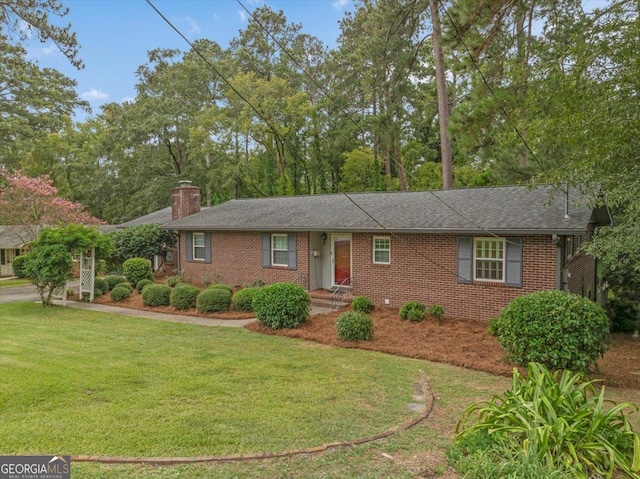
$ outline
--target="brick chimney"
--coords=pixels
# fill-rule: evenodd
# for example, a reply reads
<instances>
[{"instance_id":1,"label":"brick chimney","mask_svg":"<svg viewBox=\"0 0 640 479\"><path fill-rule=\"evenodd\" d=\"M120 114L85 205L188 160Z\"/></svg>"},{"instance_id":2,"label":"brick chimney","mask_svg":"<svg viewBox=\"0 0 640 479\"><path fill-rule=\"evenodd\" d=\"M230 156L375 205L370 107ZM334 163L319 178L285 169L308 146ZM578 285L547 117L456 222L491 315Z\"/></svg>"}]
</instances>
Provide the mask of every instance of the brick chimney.
<instances>
[{"instance_id":1,"label":"brick chimney","mask_svg":"<svg viewBox=\"0 0 640 479\"><path fill-rule=\"evenodd\" d=\"M191 181L185 180L180 180L180 186L172 189L172 220L174 220L200 212L201 198L201 191L200 187L194 186L191 185Z\"/></svg>"}]
</instances>

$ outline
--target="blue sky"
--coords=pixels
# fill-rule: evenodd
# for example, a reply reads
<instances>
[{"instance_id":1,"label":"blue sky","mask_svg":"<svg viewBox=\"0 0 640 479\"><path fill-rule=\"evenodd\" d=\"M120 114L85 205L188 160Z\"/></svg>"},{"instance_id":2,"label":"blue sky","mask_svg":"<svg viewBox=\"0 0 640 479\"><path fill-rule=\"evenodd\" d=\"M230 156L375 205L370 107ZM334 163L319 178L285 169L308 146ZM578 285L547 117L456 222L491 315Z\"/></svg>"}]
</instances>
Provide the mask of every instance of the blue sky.
<instances>
[{"instance_id":1,"label":"blue sky","mask_svg":"<svg viewBox=\"0 0 640 479\"><path fill-rule=\"evenodd\" d=\"M156 48L177 48L184 51L190 48L144 0L62 0L63 4L69 7L70 13L61 21L71 23L81 46L80 55L86 67L78 72L52 44L33 42L26 45L31 61L37 61L41 66L55 68L78 82L77 91L82 98L90 102L94 114L100 113L100 105L110 102L123 102L135 97L136 69L147 61L147 51ZM246 27L248 15L236 0L152 0L153 4L191 41L201 38L213 40L226 49L230 40ZM250 11L265 4L275 11L282 10L289 22L302 23L304 32L319 38L330 47L334 47L339 33L338 22L344 15L345 11L353 9L352 0L241 0ZM83 119L86 115L79 115L78 119Z\"/></svg>"}]
</instances>

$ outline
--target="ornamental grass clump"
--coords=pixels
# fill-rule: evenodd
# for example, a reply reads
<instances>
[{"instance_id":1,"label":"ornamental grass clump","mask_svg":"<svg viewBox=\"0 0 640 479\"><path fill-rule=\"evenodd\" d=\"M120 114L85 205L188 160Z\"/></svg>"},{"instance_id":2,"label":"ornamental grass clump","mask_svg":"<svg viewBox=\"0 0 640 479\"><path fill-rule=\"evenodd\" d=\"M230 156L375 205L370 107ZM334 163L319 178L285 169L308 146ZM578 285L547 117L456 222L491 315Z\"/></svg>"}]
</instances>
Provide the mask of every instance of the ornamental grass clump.
<instances>
[{"instance_id":1,"label":"ornamental grass clump","mask_svg":"<svg viewBox=\"0 0 640 479\"><path fill-rule=\"evenodd\" d=\"M196 305L197 310L202 313L215 312L223 312L229 310L232 296L230 292L222 288L215 288L213 289L207 289L203 291L197 296Z\"/></svg>"},{"instance_id":2,"label":"ornamental grass clump","mask_svg":"<svg viewBox=\"0 0 640 479\"><path fill-rule=\"evenodd\" d=\"M259 289L255 294L252 304L254 313L260 323L273 329L290 328L294 328L298 326L308 318L310 310L310 298L306 291L298 285L293 283L277 283Z\"/></svg>"},{"instance_id":3,"label":"ornamental grass clump","mask_svg":"<svg viewBox=\"0 0 640 479\"><path fill-rule=\"evenodd\" d=\"M123 283L118 285L111 291L110 296L111 300L115 302L119 302L131 296L132 290L123 285L126 283Z\"/></svg>"},{"instance_id":4,"label":"ornamental grass clump","mask_svg":"<svg viewBox=\"0 0 640 479\"><path fill-rule=\"evenodd\" d=\"M259 289L255 287L248 287L237 291L233 297L233 303L235 311L248 312L253 312L252 302L256 292Z\"/></svg>"},{"instance_id":5,"label":"ornamental grass clump","mask_svg":"<svg viewBox=\"0 0 640 479\"><path fill-rule=\"evenodd\" d=\"M404 320L408 320L412 321L419 322L423 321L426 317L427 313L426 306L422 303L414 301L405 303L399 310L399 315L400 319Z\"/></svg>"},{"instance_id":6,"label":"ornamental grass clump","mask_svg":"<svg viewBox=\"0 0 640 479\"><path fill-rule=\"evenodd\" d=\"M175 285L177 286L171 290L170 297L170 305L175 308L181 310L188 309L195 306L197 297L201 292L199 288L193 285L186 283Z\"/></svg>"},{"instance_id":7,"label":"ornamental grass clump","mask_svg":"<svg viewBox=\"0 0 640 479\"><path fill-rule=\"evenodd\" d=\"M597 389L594 381L588 381L583 373L574 374L569 371L550 372L545 366L537 363L529 363L526 379L514 368L511 389L506 391L503 396L494 396L491 400L474 403L465 410L456 428L456 445L467 444L466 455L489 449L500 450L504 454L514 456L523 451L534 451L539 463L557 470L567 472L577 478L601 477L612 478L616 469L634 478L640 477L640 438L632 429L625 412L636 412L638 407L630 403L617 404L605 399L605 388Z\"/></svg>"},{"instance_id":8,"label":"ornamental grass clump","mask_svg":"<svg viewBox=\"0 0 640 479\"><path fill-rule=\"evenodd\" d=\"M142 291L142 296L143 304L147 306L166 306L170 304L170 299L171 289L168 285L153 284L145 286Z\"/></svg>"},{"instance_id":9,"label":"ornamental grass clump","mask_svg":"<svg viewBox=\"0 0 640 479\"><path fill-rule=\"evenodd\" d=\"M373 321L367 314L357 311L349 311L339 316L336 321L336 328L338 337L343 340L348 341L361 341L359 340L371 341L373 334Z\"/></svg>"},{"instance_id":10,"label":"ornamental grass clump","mask_svg":"<svg viewBox=\"0 0 640 479\"><path fill-rule=\"evenodd\" d=\"M603 309L598 305L581 296L556 290L535 292L514 299L502 310L496 324L491 326L497 333L497 338L503 348L509 352L508 359L524 366L531 362L537 362L545 365L550 369L563 369L586 372L606 351L606 346L609 341L609 321Z\"/></svg>"},{"instance_id":11,"label":"ornamental grass clump","mask_svg":"<svg viewBox=\"0 0 640 479\"><path fill-rule=\"evenodd\" d=\"M353 311L365 313L371 313L374 309L374 305L372 301L368 297L364 296L358 296L353 299L351 304Z\"/></svg>"}]
</instances>

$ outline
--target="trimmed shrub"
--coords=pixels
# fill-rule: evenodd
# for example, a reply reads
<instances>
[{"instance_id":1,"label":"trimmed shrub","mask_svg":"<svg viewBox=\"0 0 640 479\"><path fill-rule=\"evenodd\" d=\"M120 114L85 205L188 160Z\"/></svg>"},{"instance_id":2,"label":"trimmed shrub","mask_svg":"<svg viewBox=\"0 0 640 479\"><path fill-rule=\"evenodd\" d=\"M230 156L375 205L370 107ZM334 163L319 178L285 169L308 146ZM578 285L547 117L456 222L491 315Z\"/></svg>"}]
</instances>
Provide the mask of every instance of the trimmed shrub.
<instances>
[{"instance_id":1,"label":"trimmed shrub","mask_svg":"<svg viewBox=\"0 0 640 479\"><path fill-rule=\"evenodd\" d=\"M514 299L500 312L497 328L497 338L503 348L509 352L509 359L521 365L526 365L531 362L541 363L550 369L568 369L574 371L587 371L606 350L606 345L609 340L609 321L603 309L598 305L579 295L554 290L534 292Z\"/></svg>"},{"instance_id":2,"label":"trimmed shrub","mask_svg":"<svg viewBox=\"0 0 640 479\"><path fill-rule=\"evenodd\" d=\"M170 276L165 278L165 284L170 287L174 287L179 284L183 282L182 275L178 275L176 276Z\"/></svg>"},{"instance_id":3,"label":"trimmed shrub","mask_svg":"<svg viewBox=\"0 0 640 479\"><path fill-rule=\"evenodd\" d=\"M136 290L137 288L138 292L141 292L144 287L151 284L154 284L154 281L149 279L142 279L136 283Z\"/></svg>"},{"instance_id":4,"label":"trimmed shrub","mask_svg":"<svg viewBox=\"0 0 640 479\"><path fill-rule=\"evenodd\" d=\"M125 282L117 284L116 287L122 287L127 289L131 292L133 292L133 286L127 282L125 280Z\"/></svg>"},{"instance_id":5,"label":"trimmed shrub","mask_svg":"<svg viewBox=\"0 0 640 479\"><path fill-rule=\"evenodd\" d=\"M611 332L631 333L635 331L638 318L638 308L636 303L632 301L619 299L612 299L608 301L606 308L607 314L610 320L610 326Z\"/></svg>"},{"instance_id":6,"label":"trimmed shrub","mask_svg":"<svg viewBox=\"0 0 640 479\"><path fill-rule=\"evenodd\" d=\"M353 311L365 313L371 313L374 309L374 305L372 301L368 297L364 296L358 296L353 299L351 304Z\"/></svg>"},{"instance_id":7,"label":"trimmed shrub","mask_svg":"<svg viewBox=\"0 0 640 479\"><path fill-rule=\"evenodd\" d=\"M12 265L14 275L19 278L26 278L25 263L27 259L27 255L19 255L14 258Z\"/></svg>"},{"instance_id":8,"label":"trimmed shrub","mask_svg":"<svg viewBox=\"0 0 640 479\"><path fill-rule=\"evenodd\" d=\"M219 283L215 283L207 287L207 289L222 289L226 290L230 293L233 294L233 289L231 286L224 284Z\"/></svg>"},{"instance_id":9,"label":"trimmed shrub","mask_svg":"<svg viewBox=\"0 0 640 479\"><path fill-rule=\"evenodd\" d=\"M201 292L199 288L193 285L186 283L178 285L170 291L170 305L177 309L181 310L190 308L196 306L196 298Z\"/></svg>"},{"instance_id":10,"label":"trimmed shrub","mask_svg":"<svg viewBox=\"0 0 640 479\"><path fill-rule=\"evenodd\" d=\"M310 298L306 291L298 285L293 283L276 283L257 290L252 303L254 313L260 323L273 329L290 328L294 328L298 326L308 318L310 309Z\"/></svg>"},{"instance_id":11,"label":"trimmed shrub","mask_svg":"<svg viewBox=\"0 0 640 479\"><path fill-rule=\"evenodd\" d=\"M145 279L153 280L153 271L151 263L147 258L130 258L123 263L123 272L129 283L133 285L137 285L138 281Z\"/></svg>"},{"instance_id":12,"label":"trimmed shrub","mask_svg":"<svg viewBox=\"0 0 640 479\"><path fill-rule=\"evenodd\" d=\"M126 287L124 283L116 285L111 292L110 297L112 301L118 302L130 297L132 292L132 289Z\"/></svg>"},{"instance_id":13,"label":"trimmed shrub","mask_svg":"<svg viewBox=\"0 0 640 479\"><path fill-rule=\"evenodd\" d=\"M424 320L427 314L426 307L423 303L414 301L405 303L399 310L399 315L400 319L413 321L420 322Z\"/></svg>"},{"instance_id":14,"label":"trimmed shrub","mask_svg":"<svg viewBox=\"0 0 640 479\"><path fill-rule=\"evenodd\" d=\"M233 297L233 303L235 311L251 312L253 311L252 302L256 292L259 289L250 287L237 291Z\"/></svg>"},{"instance_id":15,"label":"trimmed shrub","mask_svg":"<svg viewBox=\"0 0 640 479\"><path fill-rule=\"evenodd\" d=\"M337 319L336 324L337 334L340 339L347 341L371 340L373 335L373 322L371 318L363 312L357 311L352 311L341 314Z\"/></svg>"},{"instance_id":16,"label":"trimmed shrub","mask_svg":"<svg viewBox=\"0 0 640 479\"><path fill-rule=\"evenodd\" d=\"M618 404L605 398L605 387L595 386L595 381L588 381L583 373L574 374L567 370L551 372L541 364L529 362L526 378L514 367L511 389L504 392L503 396L496 395L489 401L478 401L465 410L456 428L456 445L466 445L465 456L498 447L505 457L518 455L524 450L534 451L540 464L568 473L573 477L612 477L615 469L619 469L631 477L637 477L640 439L625 416L638 410L636 405L629 403ZM508 477L550 477L546 475L508 474ZM507 477L504 473L487 476L469 475L473 477Z\"/></svg>"},{"instance_id":17,"label":"trimmed shrub","mask_svg":"<svg viewBox=\"0 0 640 479\"><path fill-rule=\"evenodd\" d=\"M107 281L103 278L95 278L94 281L94 295L96 296L100 296L104 294L109 290Z\"/></svg>"},{"instance_id":18,"label":"trimmed shrub","mask_svg":"<svg viewBox=\"0 0 640 479\"><path fill-rule=\"evenodd\" d=\"M232 296L230 292L225 289L217 288L212 289L206 289L199 294L196 299L196 307L198 311L203 313L212 312L221 312L229 310Z\"/></svg>"},{"instance_id":19,"label":"trimmed shrub","mask_svg":"<svg viewBox=\"0 0 640 479\"><path fill-rule=\"evenodd\" d=\"M168 285L153 284L145 286L142 291L142 296L143 304L147 306L165 306L170 304L170 297L171 289Z\"/></svg>"},{"instance_id":20,"label":"trimmed shrub","mask_svg":"<svg viewBox=\"0 0 640 479\"><path fill-rule=\"evenodd\" d=\"M490 318L488 322L488 333L493 336L498 336L499 334L499 327L500 323L498 318Z\"/></svg>"},{"instance_id":21,"label":"trimmed shrub","mask_svg":"<svg viewBox=\"0 0 640 479\"><path fill-rule=\"evenodd\" d=\"M431 306L430 306L427 311L428 315L429 315L437 320L443 319L442 318L444 314L444 308L439 305L435 304Z\"/></svg>"},{"instance_id":22,"label":"trimmed shrub","mask_svg":"<svg viewBox=\"0 0 640 479\"><path fill-rule=\"evenodd\" d=\"M108 285L108 289L111 290L117 285L121 283L123 283L127 281L125 277L120 275L107 275L102 279L106 280Z\"/></svg>"}]
</instances>

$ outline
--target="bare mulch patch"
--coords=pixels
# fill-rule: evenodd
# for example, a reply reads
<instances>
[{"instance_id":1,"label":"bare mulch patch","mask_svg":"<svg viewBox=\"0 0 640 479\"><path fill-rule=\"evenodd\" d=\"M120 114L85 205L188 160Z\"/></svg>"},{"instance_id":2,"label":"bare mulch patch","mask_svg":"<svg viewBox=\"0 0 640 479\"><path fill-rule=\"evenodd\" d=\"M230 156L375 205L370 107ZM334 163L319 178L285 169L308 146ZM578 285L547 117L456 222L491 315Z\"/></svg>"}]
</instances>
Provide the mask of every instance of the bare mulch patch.
<instances>
[{"instance_id":1,"label":"bare mulch patch","mask_svg":"<svg viewBox=\"0 0 640 479\"><path fill-rule=\"evenodd\" d=\"M487 321L444 318L441 322L430 318L422 322L400 321L397 309L379 308L370 314L374 323L374 336L372 341L345 342L337 338L335 320L342 312L336 312L311 316L306 322L296 329L273 330L258 323L247 324L246 328L259 333L292 337L336 346L377 351L395 355L445 363L504 376L511 376L514 365L505 361L505 354L495 337L487 333ZM640 388L640 342L636 338L615 334L610 349L598 362L599 371L594 373L590 377L603 379L606 385L629 388Z\"/></svg>"}]
</instances>

